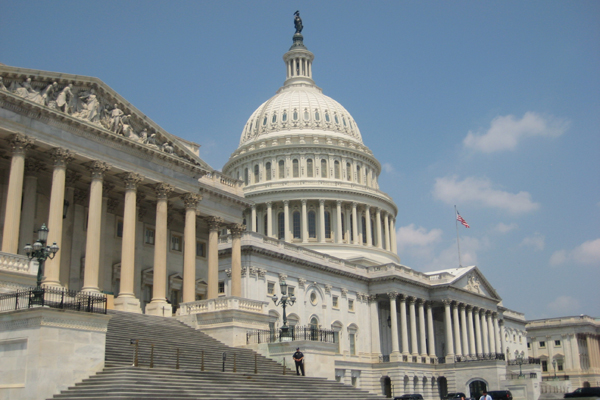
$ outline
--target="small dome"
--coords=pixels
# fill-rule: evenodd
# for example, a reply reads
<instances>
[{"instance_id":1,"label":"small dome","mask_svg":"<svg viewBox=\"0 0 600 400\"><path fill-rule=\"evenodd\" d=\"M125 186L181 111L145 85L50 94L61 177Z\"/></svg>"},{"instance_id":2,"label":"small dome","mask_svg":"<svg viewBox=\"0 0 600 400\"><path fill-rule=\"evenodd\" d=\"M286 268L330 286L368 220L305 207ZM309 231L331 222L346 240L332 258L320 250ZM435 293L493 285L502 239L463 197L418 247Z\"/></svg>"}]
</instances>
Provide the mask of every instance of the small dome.
<instances>
[{"instance_id":1,"label":"small dome","mask_svg":"<svg viewBox=\"0 0 600 400\"><path fill-rule=\"evenodd\" d=\"M362 144L362 139L358 126L352 117L344 107L336 101L325 95L316 86L303 84L292 84L281 88L276 95L261 105L252 115L247 122L241 136L240 146L250 142L263 139L279 132L283 132L287 135L292 134L307 134L317 131L326 132L337 138L350 139Z\"/></svg>"}]
</instances>

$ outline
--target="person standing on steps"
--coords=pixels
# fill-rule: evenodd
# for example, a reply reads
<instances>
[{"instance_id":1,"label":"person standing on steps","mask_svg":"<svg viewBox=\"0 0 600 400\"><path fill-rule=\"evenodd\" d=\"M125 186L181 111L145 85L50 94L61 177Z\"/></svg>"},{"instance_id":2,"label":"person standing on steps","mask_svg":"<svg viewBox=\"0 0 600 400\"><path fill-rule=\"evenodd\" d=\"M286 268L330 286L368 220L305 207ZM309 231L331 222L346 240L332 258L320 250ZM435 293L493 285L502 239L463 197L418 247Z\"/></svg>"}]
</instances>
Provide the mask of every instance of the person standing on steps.
<instances>
[{"instance_id":1,"label":"person standing on steps","mask_svg":"<svg viewBox=\"0 0 600 400\"><path fill-rule=\"evenodd\" d=\"M304 356L302 352L301 353L300 348L297 348L295 353L293 355L293 359L295 362L297 375L300 375L299 370L300 369L302 373L302 376L305 376L304 366L303 362Z\"/></svg>"}]
</instances>

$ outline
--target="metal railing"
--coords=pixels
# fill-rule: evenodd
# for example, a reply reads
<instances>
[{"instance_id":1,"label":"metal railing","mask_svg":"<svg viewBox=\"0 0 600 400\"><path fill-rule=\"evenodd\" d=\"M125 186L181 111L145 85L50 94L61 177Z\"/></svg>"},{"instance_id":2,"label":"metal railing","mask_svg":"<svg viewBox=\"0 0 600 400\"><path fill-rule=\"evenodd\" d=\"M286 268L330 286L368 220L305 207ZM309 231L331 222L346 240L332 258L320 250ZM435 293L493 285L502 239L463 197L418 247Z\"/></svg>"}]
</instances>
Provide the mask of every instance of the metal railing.
<instances>
[{"instance_id":1,"label":"metal railing","mask_svg":"<svg viewBox=\"0 0 600 400\"><path fill-rule=\"evenodd\" d=\"M523 359L522 362L523 365L528 364L537 364L539 365L541 363L539 358L528 357ZM519 361L515 359L510 359L512 360L508 360L507 364L510 365L519 365Z\"/></svg>"},{"instance_id":2,"label":"metal railing","mask_svg":"<svg viewBox=\"0 0 600 400\"><path fill-rule=\"evenodd\" d=\"M297 341L301 340L308 341L316 341L330 343L337 343L337 336L333 330L327 330L306 326L290 326L286 335L282 336L280 330L251 330L246 333L247 344L271 343L287 341Z\"/></svg>"},{"instance_id":3,"label":"metal railing","mask_svg":"<svg viewBox=\"0 0 600 400\"><path fill-rule=\"evenodd\" d=\"M506 380L523 379L537 379L537 373L533 372L521 374L516 373L512 373L506 374Z\"/></svg>"},{"instance_id":4,"label":"metal railing","mask_svg":"<svg viewBox=\"0 0 600 400\"><path fill-rule=\"evenodd\" d=\"M571 378L567 375L558 375L556 376L542 376L542 381L547 381L568 380Z\"/></svg>"},{"instance_id":5,"label":"metal railing","mask_svg":"<svg viewBox=\"0 0 600 400\"><path fill-rule=\"evenodd\" d=\"M470 362L475 361L498 360L505 360L505 355L502 353L489 353L485 354L472 356L471 355L467 356L456 356L455 358L455 362Z\"/></svg>"},{"instance_id":6,"label":"metal railing","mask_svg":"<svg viewBox=\"0 0 600 400\"><path fill-rule=\"evenodd\" d=\"M74 291L61 288L41 287L37 287L4 294L0 294L0 312L5 312L26 309L36 307L45 307L92 313L107 314L107 298L105 294L87 293Z\"/></svg>"}]
</instances>

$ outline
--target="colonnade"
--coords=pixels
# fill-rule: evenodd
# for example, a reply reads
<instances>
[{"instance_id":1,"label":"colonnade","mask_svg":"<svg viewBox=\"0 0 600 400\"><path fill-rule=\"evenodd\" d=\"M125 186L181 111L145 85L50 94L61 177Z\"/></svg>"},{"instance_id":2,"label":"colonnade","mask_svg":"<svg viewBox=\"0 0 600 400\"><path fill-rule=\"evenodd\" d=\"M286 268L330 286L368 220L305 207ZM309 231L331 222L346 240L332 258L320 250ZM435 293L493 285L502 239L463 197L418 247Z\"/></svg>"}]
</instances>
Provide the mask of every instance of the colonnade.
<instances>
[{"instance_id":1,"label":"colonnade","mask_svg":"<svg viewBox=\"0 0 600 400\"><path fill-rule=\"evenodd\" d=\"M269 202L253 205L246 214L246 219L249 230L291 242L299 242L306 243L310 242L364 245L370 247L375 247L396 253L397 249L396 242L395 218L392 214L382 209L365 204L360 204L356 202L328 201L321 199L302 199L298 200L284 200L280 202Z\"/></svg>"},{"instance_id":2,"label":"colonnade","mask_svg":"<svg viewBox=\"0 0 600 400\"><path fill-rule=\"evenodd\" d=\"M88 218L85 248L85 265L82 291L99 292L99 280L104 177L112 167L104 161L90 160L86 165L91 178L89 193ZM119 175L125 189L121 262L120 291L114 305L133 312L140 307L134 293L136 211L138 185L144 178L140 173L126 172ZM2 252L17 254L22 220L21 216L26 152L33 143L32 139L22 134L16 134L9 140L13 150L10 168L3 233ZM154 187L156 198L156 211L152 300L146 309L146 313L163 314L163 309L172 309L165 299L167 285L168 217L169 211L168 198L176 190L170 183L158 182ZM209 229L208 252L208 280L207 299L218 297L218 233L220 228L227 227L233 235L232 260L232 296L241 296L241 235L245 228L242 224L226 224L221 217L205 216ZM48 226L48 244L56 242L61 246L63 225L63 211L65 195L67 165L75 158L68 149L55 148L50 151L53 163ZM202 198L198 193L181 193L181 197L185 206L185 220L183 260L183 302L195 301L196 261L196 225L198 206ZM54 258L46 260L43 285L61 286L60 277L61 250ZM36 188L27 187L25 192L35 193ZM34 225L32 220L30 224L23 229L30 229Z\"/></svg>"}]
</instances>

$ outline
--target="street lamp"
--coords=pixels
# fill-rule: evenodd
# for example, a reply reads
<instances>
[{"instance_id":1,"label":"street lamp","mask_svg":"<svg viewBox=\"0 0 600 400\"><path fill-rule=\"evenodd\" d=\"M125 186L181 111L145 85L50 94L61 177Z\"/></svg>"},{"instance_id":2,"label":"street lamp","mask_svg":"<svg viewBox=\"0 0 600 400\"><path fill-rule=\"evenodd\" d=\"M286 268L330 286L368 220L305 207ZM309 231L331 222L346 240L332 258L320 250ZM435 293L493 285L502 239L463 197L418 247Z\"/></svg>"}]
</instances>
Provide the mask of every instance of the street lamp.
<instances>
[{"instance_id":1,"label":"street lamp","mask_svg":"<svg viewBox=\"0 0 600 400\"><path fill-rule=\"evenodd\" d=\"M525 377L524 376L522 372L522 366L524 359L524 352L522 351L521 350L520 354L518 350L515 350L515 354L516 360L520 368L519 378Z\"/></svg>"},{"instance_id":2,"label":"street lamp","mask_svg":"<svg viewBox=\"0 0 600 400\"><path fill-rule=\"evenodd\" d=\"M554 370L554 379L556 380L557 378L556 373L556 369L557 363L556 359L553 359L552 363Z\"/></svg>"},{"instance_id":3,"label":"street lamp","mask_svg":"<svg viewBox=\"0 0 600 400\"><path fill-rule=\"evenodd\" d=\"M281 298L278 302L278 299L275 293L272 298L276 306L282 305L283 309L283 325L281 328L281 337L288 337L288 332L289 328L287 325L286 306L289 305L291 306L295 303L296 299L294 296L288 297L287 292L287 284L285 280L281 280L280 285L281 294Z\"/></svg>"},{"instance_id":4,"label":"street lamp","mask_svg":"<svg viewBox=\"0 0 600 400\"><path fill-rule=\"evenodd\" d=\"M58 246L55 241L50 247L46 245L49 230L44 223L38 231L38 240L32 245L27 243L24 247L24 250L29 260L36 259L38 262L37 283L35 291L35 299L40 300L43 292L41 289L41 284L43 277L44 264L47 258L53 259L59 250Z\"/></svg>"}]
</instances>

